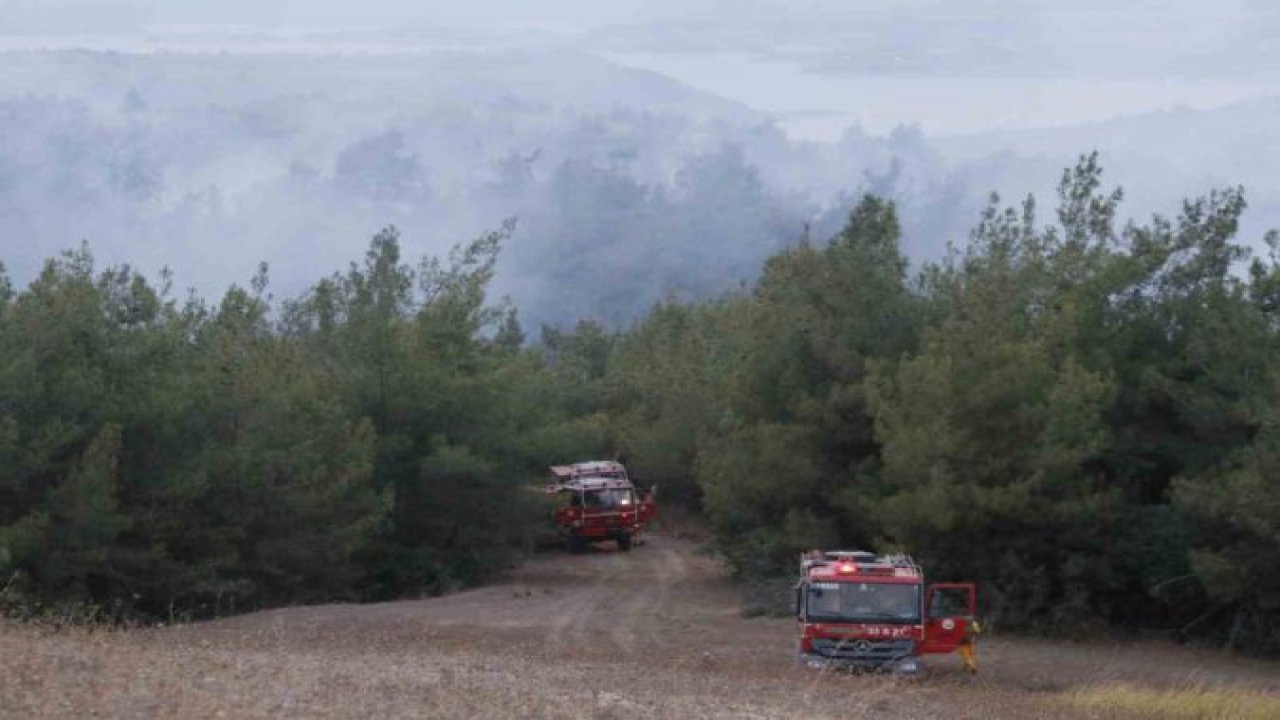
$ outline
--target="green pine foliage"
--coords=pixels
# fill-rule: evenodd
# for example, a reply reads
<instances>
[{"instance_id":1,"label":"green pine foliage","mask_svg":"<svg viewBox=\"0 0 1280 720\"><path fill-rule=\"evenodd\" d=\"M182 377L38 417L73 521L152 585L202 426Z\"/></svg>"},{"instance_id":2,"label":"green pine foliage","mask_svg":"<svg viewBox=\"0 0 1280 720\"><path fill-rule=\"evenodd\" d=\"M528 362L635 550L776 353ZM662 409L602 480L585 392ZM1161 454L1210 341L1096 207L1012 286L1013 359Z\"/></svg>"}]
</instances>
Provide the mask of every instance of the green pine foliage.
<instances>
[{"instance_id":1,"label":"green pine foliage","mask_svg":"<svg viewBox=\"0 0 1280 720\"><path fill-rule=\"evenodd\" d=\"M536 540L546 519L543 497L527 488L550 463L621 454L641 483L706 516L726 562L748 579L785 575L802 549L839 546L912 552L936 580L978 580L986 616L1000 626L1061 633L1156 627L1250 651L1280 651L1280 235L1268 235L1269 256L1255 258L1235 236L1246 201L1237 187L1185 202L1176 217L1121 224L1122 192L1105 190L1096 155L1064 171L1052 220L1042 221L1032 198L1010 208L992 198L965 245L913 271L901 252L898 213L890 200L866 195L831 239L803 238L768 259L756 284L708 303L663 302L625 331L584 320L571 328L546 328L531 345L511 306L486 295L510 222L441 258L405 261L394 227L377 234L364 257L294 299L273 303L266 268L212 306L195 297L175 300L167 274L154 283L125 266L97 271L87 247L51 260L28 288L14 288L0 269L0 586L6 603L89 602L116 616L206 616L286 603L385 598L445 591L489 578Z\"/></svg>"},{"instance_id":2,"label":"green pine foliage","mask_svg":"<svg viewBox=\"0 0 1280 720\"><path fill-rule=\"evenodd\" d=\"M595 456L605 448L603 423L577 410L583 396L534 350L522 347L522 333L510 307L488 303L484 292L510 224L439 259L427 258L413 268L400 260L398 234L391 227L374 237L364 261L319 282L304 296L273 307L264 266L245 288L232 287L215 307L197 298L175 301L166 274L158 287L126 267L97 271L87 247L55 258L25 291L0 281L0 585L11 608L86 601L118 618L202 617L288 603L367 599L440 591L480 581L502 570L511 555L529 545L544 520L524 486L551 462Z\"/></svg>"},{"instance_id":3,"label":"green pine foliage","mask_svg":"<svg viewBox=\"0 0 1280 720\"><path fill-rule=\"evenodd\" d=\"M913 552L935 578L980 581L986 615L1001 626L1065 633L1157 626L1251 650L1280 650L1276 501L1280 498L1275 379L1280 369L1280 276L1276 235L1268 236L1272 256L1245 264L1250 252L1234 238L1246 202L1237 188L1186 202L1176 218L1118 225L1123 193L1105 190L1096 154L1064 172L1053 223L1039 220L1033 198L1007 209L994 196L965 245L911 274L898 247L898 223L892 202L868 196L852 211L845 229L822 244L806 238L770 259L752 291L694 307L665 302L619 340L609 366L610 416L635 466L656 468L702 507L730 564L745 577L787 574L799 550L840 545Z\"/></svg>"}]
</instances>

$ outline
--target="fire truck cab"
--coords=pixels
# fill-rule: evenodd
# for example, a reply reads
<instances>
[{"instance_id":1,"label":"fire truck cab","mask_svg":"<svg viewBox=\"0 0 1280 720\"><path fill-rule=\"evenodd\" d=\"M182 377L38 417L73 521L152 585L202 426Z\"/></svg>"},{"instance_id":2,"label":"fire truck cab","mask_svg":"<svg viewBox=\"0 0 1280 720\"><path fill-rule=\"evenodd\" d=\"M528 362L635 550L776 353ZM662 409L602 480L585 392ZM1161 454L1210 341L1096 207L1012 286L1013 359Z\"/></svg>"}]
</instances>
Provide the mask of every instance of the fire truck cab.
<instances>
[{"instance_id":1,"label":"fire truck cab","mask_svg":"<svg viewBox=\"0 0 1280 720\"><path fill-rule=\"evenodd\" d=\"M974 657L976 590L974 583L925 583L922 570L909 555L882 555L861 551L814 551L801 556L799 581L795 587L795 610L800 629L799 658L810 666L857 670L880 670L915 676L924 670L922 655L961 651L966 669L976 673Z\"/></svg>"},{"instance_id":2,"label":"fire truck cab","mask_svg":"<svg viewBox=\"0 0 1280 720\"><path fill-rule=\"evenodd\" d=\"M656 515L655 488L641 494L633 485L624 466L616 461L593 461L550 467L557 481L546 487L546 493L561 495L565 501L554 513L554 520L566 549L572 552L580 552L593 542L613 540L620 551L630 551L633 539Z\"/></svg>"}]
</instances>

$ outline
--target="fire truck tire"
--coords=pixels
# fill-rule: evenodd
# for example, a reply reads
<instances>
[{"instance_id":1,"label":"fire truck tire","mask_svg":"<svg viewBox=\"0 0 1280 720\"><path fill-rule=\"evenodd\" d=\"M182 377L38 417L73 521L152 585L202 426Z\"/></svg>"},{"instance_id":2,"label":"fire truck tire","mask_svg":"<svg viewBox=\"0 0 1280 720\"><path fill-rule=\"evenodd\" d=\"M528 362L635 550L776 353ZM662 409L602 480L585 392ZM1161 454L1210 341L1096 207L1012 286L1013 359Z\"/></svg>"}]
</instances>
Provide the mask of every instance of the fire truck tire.
<instances>
[{"instance_id":1,"label":"fire truck tire","mask_svg":"<svg viewBox=\"0 0 1280 720\"><path fill-rule=\"evenodd\" d=\"M569 552L575 554L583 552L586 544L582 537L570 534L565 536L565 549Z\"/></svg>"},{"instance_id":2,"label":"fire truck tire","mask_svg":"<svg viewBox=\"0 0 1280 720\"><path fill-rule=\"evenodd\" d=\"M617 546L620 551L629 552L632 547L632 537L630 533L625 533L617 537Z\"/></svg>"}]
</instances>

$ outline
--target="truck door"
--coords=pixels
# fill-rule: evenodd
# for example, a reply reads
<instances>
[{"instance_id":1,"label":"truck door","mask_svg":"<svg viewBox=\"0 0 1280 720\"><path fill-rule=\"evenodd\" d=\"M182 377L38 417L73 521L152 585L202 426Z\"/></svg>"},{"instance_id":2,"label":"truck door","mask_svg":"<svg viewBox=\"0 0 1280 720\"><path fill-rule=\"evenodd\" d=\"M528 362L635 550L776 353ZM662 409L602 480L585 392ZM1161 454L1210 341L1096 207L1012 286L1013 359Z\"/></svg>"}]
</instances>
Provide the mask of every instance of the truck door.
<instances>
[{"instance_id":1,"label":"truck door","mask_svg":"<svg viewBox=\"0 0 1280 720\"><path fill-rule=\"evenodd\" d=\"M949 653L955 651L970 636L976 611L976 586L972 583L939 583L928 586L925 596L925 629L921 653Z\"/></svg>"}]
</instances>

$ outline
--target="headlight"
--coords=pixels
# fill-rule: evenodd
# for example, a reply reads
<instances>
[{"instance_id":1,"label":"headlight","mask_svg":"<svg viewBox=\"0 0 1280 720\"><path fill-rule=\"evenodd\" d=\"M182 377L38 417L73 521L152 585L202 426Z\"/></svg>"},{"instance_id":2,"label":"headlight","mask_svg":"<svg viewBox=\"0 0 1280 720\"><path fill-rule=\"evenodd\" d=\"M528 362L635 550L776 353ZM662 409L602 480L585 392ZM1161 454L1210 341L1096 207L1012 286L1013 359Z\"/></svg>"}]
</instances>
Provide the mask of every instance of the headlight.
<instances>
[{"instance_id":1,"label":"headlight","mask_svg":"<svg viewBox=\"0 0 1280 720\"><path fill-rule=\"evenodd\" d=\"M945 630L950 631L954 629L956 624L954 620L950 619L944 619L941 624L941 627Z\"/></svg>"}]
</instances>

